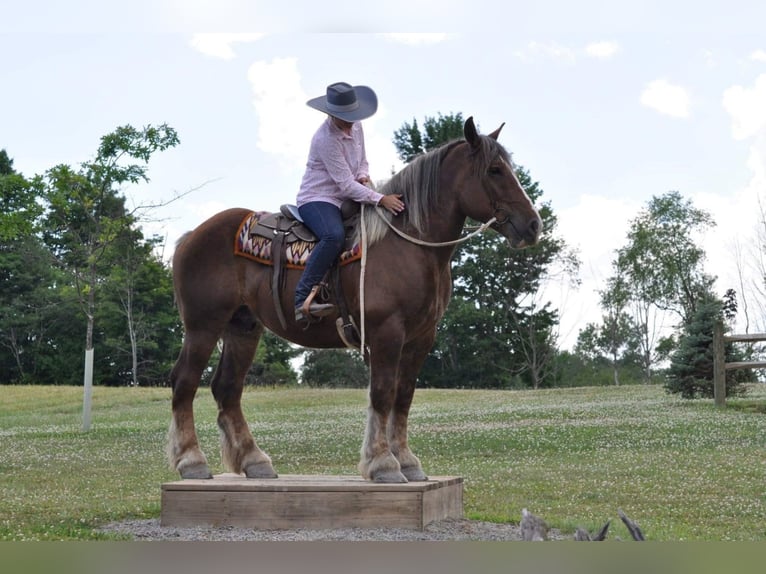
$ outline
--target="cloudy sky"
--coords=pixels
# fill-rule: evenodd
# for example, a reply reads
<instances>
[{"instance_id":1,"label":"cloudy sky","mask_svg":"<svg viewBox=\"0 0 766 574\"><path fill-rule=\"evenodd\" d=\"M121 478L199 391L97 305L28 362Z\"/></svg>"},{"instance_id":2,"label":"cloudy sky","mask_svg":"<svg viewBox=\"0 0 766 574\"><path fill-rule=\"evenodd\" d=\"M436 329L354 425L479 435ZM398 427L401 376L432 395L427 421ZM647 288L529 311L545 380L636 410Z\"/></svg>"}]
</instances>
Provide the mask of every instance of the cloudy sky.
<instances>
[{"instance_id":1,"label":"cloudy sky","mask_svg":"<svg viewBox=\"0 0 766 574\"><path fill-rule=\"evenodd\" d=\"M596 291L603 287L615 250L624 244L629 222L651 197L675 189L712 214L719 225L700 239L708 253L708 272L719 277L718 292L737 285L736 241L745 252L755 236L766 185L766 6L755 2L558 1L542 0L527 3L444 0L393 0L371 7L362 2L293 3L294 9L274 8L275 2L223 0L136 1L118 8L96 0L30 1L2 8L0 23L0 149L6 149L17 170L30 177L63 162L74 166L93 157L101 137L121 125L169 124L179 132L181 145L154 157L149 167L151 184L123 190L135 204L170 199L174 194L195 190L159 213L147 231L167 237L169 255L176 237L218 211L234 206L270 211L295 198L312 134L324 117L304 104L337 80L374 87L380 100L379 112L365 123L372 177L379 180L400 167L392 141L394 131L414 119L459 112L474 119L485 134L506 121L500 140L538 183L559 218L561 236L581 253L581 288L550 287L562 313L561 341L569 347L582 325L599 317Z\"/></svg>"}]
</instances>

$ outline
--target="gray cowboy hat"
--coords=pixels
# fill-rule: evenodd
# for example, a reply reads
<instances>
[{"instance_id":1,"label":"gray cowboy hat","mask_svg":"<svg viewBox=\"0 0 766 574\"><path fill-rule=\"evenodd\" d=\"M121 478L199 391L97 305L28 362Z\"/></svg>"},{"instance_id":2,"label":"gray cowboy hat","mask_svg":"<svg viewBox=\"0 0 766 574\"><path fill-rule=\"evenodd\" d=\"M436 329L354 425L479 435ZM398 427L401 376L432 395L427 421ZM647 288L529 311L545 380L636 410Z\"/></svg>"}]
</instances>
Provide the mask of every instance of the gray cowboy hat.
<instances>
[{"instance_id":1,"label":"gray cowboy hat","mask_svg":"<svg viewBox=\"0 0 766 574\"><path fill-rule=\"evenodd\" d=\"M345 121L352 122L363 120L371 116L376 112L378 103L376 94L372 89L366 86L352 86L344 82L339 82L327 86L326 95L311 99L306 104L313 108Z\"/></svg>"}]
</instances>

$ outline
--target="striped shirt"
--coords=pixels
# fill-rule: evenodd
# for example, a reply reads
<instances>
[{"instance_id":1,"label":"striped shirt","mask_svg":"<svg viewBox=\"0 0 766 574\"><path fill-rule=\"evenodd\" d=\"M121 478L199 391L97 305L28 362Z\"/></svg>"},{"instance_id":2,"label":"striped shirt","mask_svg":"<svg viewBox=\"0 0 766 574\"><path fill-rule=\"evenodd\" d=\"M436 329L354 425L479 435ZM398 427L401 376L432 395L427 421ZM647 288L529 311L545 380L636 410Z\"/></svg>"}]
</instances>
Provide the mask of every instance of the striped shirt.
<instances>
[{"instance_id":1,"label":"striped shirt","mask_svg":"<svg viewBox=\"0 0 766 574\"><path fill-rule=\"evenodd\" d=\"M351 199L360 202L376 204L384 196L358 182L358 178L369 177L362 126L360 122L354 122L351 131L351 135L347 135L333 123L332 119L329 115L313 136L308 157L306 168L297 198L298 206L315 201L324 201L340 207L344 200Z\"/></svg>"}]
</instances>

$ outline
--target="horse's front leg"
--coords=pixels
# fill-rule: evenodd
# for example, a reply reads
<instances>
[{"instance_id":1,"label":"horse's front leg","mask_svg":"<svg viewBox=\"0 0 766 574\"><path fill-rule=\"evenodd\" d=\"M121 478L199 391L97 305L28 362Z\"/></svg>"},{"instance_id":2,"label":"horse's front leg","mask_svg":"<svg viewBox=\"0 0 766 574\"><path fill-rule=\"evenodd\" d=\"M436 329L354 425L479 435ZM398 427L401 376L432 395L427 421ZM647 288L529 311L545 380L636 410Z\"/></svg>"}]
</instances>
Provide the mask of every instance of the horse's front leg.
<instances>
[{"instance_id":1,"label":"horse's front leg","mask_svg":"<svg viewBox=\"0 0 766 574\"><path fill-rule=\"evenodd\" d=\"M427 337L422 340L406 345L403 351L399 368L395 400L392 414L389 418L387 432L390 449L399 462L402 474L410 481L424 481L428 479L417 456L413 454L408 445L408 417L416 386L417 377L428 353L433 344L434 337Z\"/></svg>"},{"instance_id":2,"label":"horse's front leg","mask_svg":"<svg viewBox=\"0 0 766 574\"><path fill-rule=\"evenodd\" d=\"M386 336L384 329L378 329L375 340L370 343L371 352L370 361L371 376L366 430L362 447L359 469L363 477L376 482L391 483L404 483L408 480L401 471L400 463L392 452L388 440L387 430L396 395L396 382L401 352L401 343L396 343L402 339L396 335Z\"/></svg>"}]
</instances>

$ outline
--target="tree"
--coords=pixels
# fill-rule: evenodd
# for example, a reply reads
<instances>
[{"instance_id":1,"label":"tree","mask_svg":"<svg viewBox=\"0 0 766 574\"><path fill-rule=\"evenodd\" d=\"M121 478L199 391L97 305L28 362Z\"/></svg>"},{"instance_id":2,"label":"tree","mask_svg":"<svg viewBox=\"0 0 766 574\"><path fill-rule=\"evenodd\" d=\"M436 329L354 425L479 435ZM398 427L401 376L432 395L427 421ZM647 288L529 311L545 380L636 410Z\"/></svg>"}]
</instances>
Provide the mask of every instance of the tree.
<instances>
[{"instance_id":1,"label":"tree","mask_svg":"<svg viewBox=\"0 0 766 574\"><path fill-rule=\"evenodd\" d=\"M175 306L171 274L168 268L156 253L159 238L144 239L141 229L134 228L125 233L111 246L107 258L113 262L108 275L104 278L103 297L97 316L103 334L102 363L112 368L102 372L104 384L136 386L141 385L156 386L166 383L167 373L172 367L172 359L180 349L182 328Z\"/></svg>"},{"instance_id":2,"label":"tree","mask_svg":"<svg viewBox=\"0 0 766 574\"><path fill-rule=\"evenodd\" d=\"M593 361L603 357L609 362L613 375L613 381L615 385L620 385L620 377L619 372L622 367L634 363L639 355L640 341L640 332L633 318L625 311L629 298L629 292L621 277L617 276L609 279L605 290L600 292L600 299L602 308L605 312L600 325L589 323L579 334L575 352L588 360Z\"/></svg>"},{"instance_id":3,"label":"tree","mask_svg":"<svg viewBox=\"0 0 766 574\"><path fill-rule=\"evenodd\" d=\"M645 209L632 221L625 246L617 250L617 256L613 263L614 274L610 282L624 286L624 300L638 329L645 376L649 381L654 366L666 357L673 340L662 336L665 325L664 318L669 314L679 320L680 325L687 325L700 303L711 290L714 278L705 273L703 267L705 252L699 245L697 235L715 224L709 214L696 208L677 191L671 191L662 196L652 198Z\"/></svg>"},{"instance_id":4,"label":"tree","mask_svg":"<svg viewBox=\"0 0 766 574\"><path fill-rule=\"evenodd\" d=\"M401 128L395 131L393 142L397 149L399 158L407 164L418 156L452 140L463 138L463 130L465 121L461 113L444 115L440 113L437 118L427 117L424 122L422 132L418 127L417 120L413 118L413 124L405 122Z\"/></svg>"},{"instance_id":5,"label":"tree","mask_svg":"<svg viewBox=\"0 0 766 574\"><path fill-rule=\"evenodd\" d=\"M50 323L50 312L54 307L50 286L54 283L54 270L50 269L48 253L38 238L39 224L38 218L43 210L36 196L36 182L29 180L14 170L13 161L4 150L0 150L0 309L0 369L4 374L1 382L24 383L33 383L39 375L42 363L39 359L46 349L47 333Z\"/></svg>"},{"instance_id":6,"label":"tree","mask_svg":"<svg viewBox=\"0 0 766 574\"><path fill-rule=\"evenodd\" d=\"M176 131L164 124L158 127L148 126L139 131L128 124L103 137L94 160L83 163L77 172L67 165L59 165L47 171L44 181L44 197L48 204L44 237L51 250L58 265L70 274L86 321L85 354L85 414L82 427L89 429L89 396L92 383L94 329L96 310L97 292L107 271L105 267L105 255L112 244L133 226L135 219L125 208L125 198L119 195L119 186L129 183L134 184L148 181L147 164L153 154L179 144ZM124 163L127 159L137 163Z\"/></svg>"},{"instance_id":7,"label":"tree","mask_svg":"<svg viewBox=\"0 0 766 574\"><path fill-rule=\"evenodd\" d=\"M307 352L304 360L302 374L302 382L311 387L348 388L366 388L369 384L369 371L359 354L346 349L312 349Z\"/></svg>"},{"instance_id":8,"label":"tree","mask_svg":"<svg viewBox=\"0 0 766 574\"><path fill-rule=\"evenodd\" d=\"M260 341L254 362L245 378L245 384L264 386L289 385L296 384L298 379L297 373L290 362L300 354L301 350L292 346L285 340L278 337L270 332L265 331Z\"/></svg>"},{"instance_id":9,"label":"tree","mask_svg":"<svg viewBox=\"0 0 766 574\"><path fill-rule=\"evenodd\" d=\"M690 200L685 200L678 191L671 191L662 196L652 198L647 206L631 224L627 245L618 251L617 267L630 280L625 283L634 286L633 295L652 302L660 309L676 314L684 324L689 322L698 304L709 293L715 279L705 273L703 267L706 252L699 246L698 235L715 224L711 216L703 210L695 208Z\"/></svg>"},{"instance_id":10,"label":"tree","mask_svg":"<svg viewBox=\"0 0 766 574\"><path fill-rule=\"evenodd\" d=\"M0 241L4 244L33 234L36 230L37 219L42 211L42 208L38 202L34 183L15 171L13 167L13 161L8 155L4 148L0 152Z\"/></svg>"}]
</instances>

